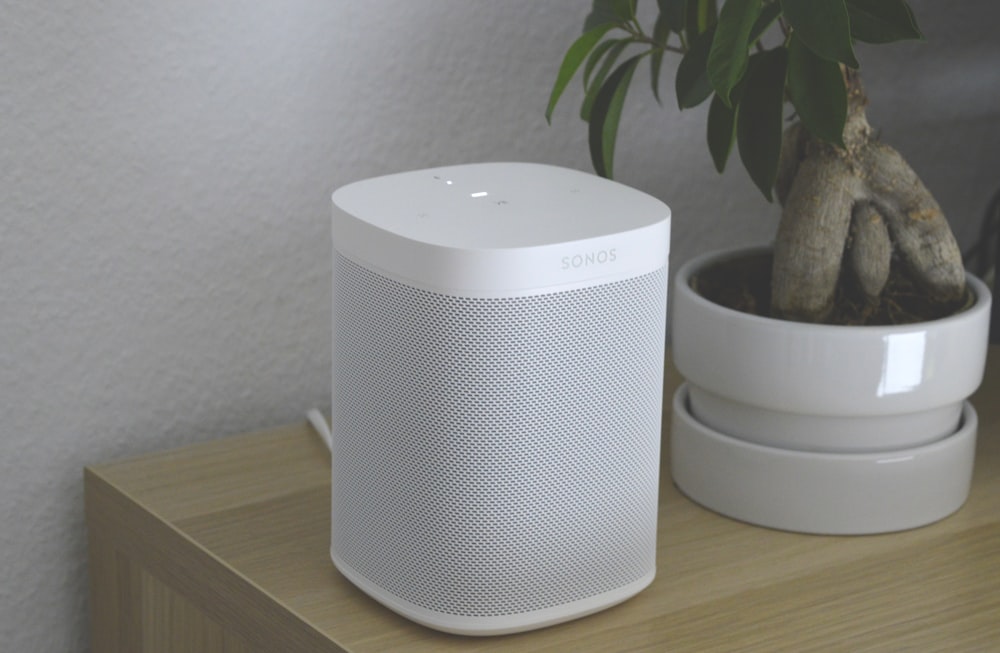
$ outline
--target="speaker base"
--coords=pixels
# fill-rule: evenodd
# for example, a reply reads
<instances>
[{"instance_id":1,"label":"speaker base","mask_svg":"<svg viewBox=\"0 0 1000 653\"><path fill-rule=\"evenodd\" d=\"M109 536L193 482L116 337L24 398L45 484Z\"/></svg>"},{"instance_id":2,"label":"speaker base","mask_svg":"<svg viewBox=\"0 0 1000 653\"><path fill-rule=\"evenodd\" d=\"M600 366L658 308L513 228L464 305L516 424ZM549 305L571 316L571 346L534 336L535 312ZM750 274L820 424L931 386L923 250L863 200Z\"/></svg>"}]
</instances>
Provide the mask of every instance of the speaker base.
<instances>
[{"instance_id":1,"label":"speaker base","mask_svg":"<svg viewBox=\"0 0 1000 653\"><path fill-rule=\"evenodd\" d=\"M590 615L623 602L649 586L655 577L654 571L634 582L607 592L583 599L531 612L491 616L471 616L448 614L428 609L401 598L371 583L349 566L338 560L331 550L331 559L338 570L357 587L386 607L400 615L424 626L447 633L474 636L488 636L508 634L538 629Z\"/></svg>"}]
</instances>

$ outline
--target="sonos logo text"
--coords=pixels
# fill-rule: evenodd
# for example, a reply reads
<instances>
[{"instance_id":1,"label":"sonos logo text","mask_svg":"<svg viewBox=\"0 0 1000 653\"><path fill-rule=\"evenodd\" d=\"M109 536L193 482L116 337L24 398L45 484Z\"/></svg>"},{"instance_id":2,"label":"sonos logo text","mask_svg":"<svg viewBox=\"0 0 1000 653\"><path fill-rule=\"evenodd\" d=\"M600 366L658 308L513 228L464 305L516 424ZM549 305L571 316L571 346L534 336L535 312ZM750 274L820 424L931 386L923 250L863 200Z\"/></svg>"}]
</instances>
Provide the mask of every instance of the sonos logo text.
<instances>
[{"instance_id":1,"label":"sonos logo text","mask_svg":"<svg viewBox=\"0 0 1000 653\"><path fill-rule=\"evenodd\" d=\"M610 263L615 261L617 256L615 247L610 249L600 250L569 256L562 257L561 262L561 269L566 270Z\"/></svg>"}]
</instances>

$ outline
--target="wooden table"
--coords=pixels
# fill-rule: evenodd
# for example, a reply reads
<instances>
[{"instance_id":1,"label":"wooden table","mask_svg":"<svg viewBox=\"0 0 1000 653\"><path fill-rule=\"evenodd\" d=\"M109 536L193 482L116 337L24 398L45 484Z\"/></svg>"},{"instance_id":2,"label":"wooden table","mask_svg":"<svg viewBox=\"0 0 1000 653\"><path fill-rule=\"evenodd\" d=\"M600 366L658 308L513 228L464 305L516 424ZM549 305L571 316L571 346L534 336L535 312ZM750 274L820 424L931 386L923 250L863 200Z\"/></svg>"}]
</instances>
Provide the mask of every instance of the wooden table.
<instances>
[{"instance_id":1,"label":"wooden table","mask_svg":"<svg viewBox=\"0 0 1000 653\"><path fill-rule=\"evenodd\" d=\"M977 461L970 500L958 513L934 525L898 534L856 537L820 537L779 532L735 522L702 509L681 496L669 480L664 459L659 520L658 576L650 587L625 603L587 618L532 632L493 638L473 638L442 634L413 624L377 604L340 576L329 561L329 463L326 448L306 423L90 468L85 471L87 519L89 532L93 640L94 652L162 652L291 653L301 651L811 651L1000 651L1000 347L992 347L985 381L974 399L980 419ZM672 367L667 374L667 393L680 382Z\"/></svg>"}]
</instances>

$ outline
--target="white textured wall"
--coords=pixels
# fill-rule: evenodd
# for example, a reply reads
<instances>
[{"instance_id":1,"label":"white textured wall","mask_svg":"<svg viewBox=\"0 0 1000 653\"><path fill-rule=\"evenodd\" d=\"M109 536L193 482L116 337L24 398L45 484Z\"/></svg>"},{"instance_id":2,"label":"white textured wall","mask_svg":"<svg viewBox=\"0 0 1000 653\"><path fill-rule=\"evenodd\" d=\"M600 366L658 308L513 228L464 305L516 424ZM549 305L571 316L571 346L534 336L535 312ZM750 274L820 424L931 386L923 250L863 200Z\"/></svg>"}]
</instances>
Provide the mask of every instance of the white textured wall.
<instances>
[{"instance_id":1,"label":"white textured wall","mask_svg":"<svg viewBox=\"0 0 1000 653\"><path fill-rule=\"evenodd\" d=\"M588 1L382 0L367 3L321 0L274 2L175 0L163 3L88 0L0 1L0 647L5 651L78 651L86 648L86 582L81 470L84 464L297 420L309 406L328 407L330 303L329 191L363 177L425 166L482 160L532 160L589 169L584 127L575 117L579 88L574 87L549 128L541 115L559 59L588 10ZM992 31L1000 12L988 1L946 3L914 2L931 43L864 52L873 103L871 115L924 173L967 244L990 192L1000 184L1000 50ZM768 238L777 218L735 166L720 181L703 149L703 112L657 107L639 85L628 106L617 169L619 179L660 196L674 208L674 262L710 247Z\"/></svg>"}]
</instances>

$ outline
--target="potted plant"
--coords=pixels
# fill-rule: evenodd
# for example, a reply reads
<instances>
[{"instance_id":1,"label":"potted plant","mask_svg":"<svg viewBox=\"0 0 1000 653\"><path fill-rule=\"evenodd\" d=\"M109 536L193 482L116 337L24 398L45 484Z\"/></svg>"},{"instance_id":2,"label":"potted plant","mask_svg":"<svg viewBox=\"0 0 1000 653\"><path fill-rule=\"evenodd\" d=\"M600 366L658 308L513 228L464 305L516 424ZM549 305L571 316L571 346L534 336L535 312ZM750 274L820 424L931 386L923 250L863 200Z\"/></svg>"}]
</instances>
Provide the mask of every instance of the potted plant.
<instances>
[{"instance_id":1,"label":"potted plant","mask_svg":"<svg viewBox=\"0 0 1000 653\"><path fill-rule=\"evenodd\" d=\"M748 174L767 200L778 199L783 210L774 246L711 254L685 264L674 279L671 323L674 363L687 380L674 397L670 466L676 485L693 500L730 517L777 528L816 533L869 533L907 529L937 520L957 510L967 497L974 455L976 414L966 399L981 382L985 361L991 297L985 285L965 272L957 243L937 202L900 154L880 140L869 123L854 45L923 38L905 0L726 0L659 0L653 29L644 29L636 15L636 0L595 0L581 36L567 50L549 99L547 119L571 79L581 72L586 90L581 115L588 123L591 158L597 174L611 177L621 106L641 60L650 60L653 95L658 99L660 70L666 53L680 55L674 87L681 110L708 101L707 144L716 169L723 171L734 145Z\"/></svg>"}]
</instances>

